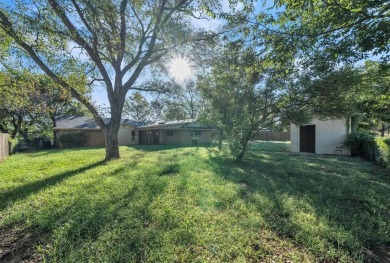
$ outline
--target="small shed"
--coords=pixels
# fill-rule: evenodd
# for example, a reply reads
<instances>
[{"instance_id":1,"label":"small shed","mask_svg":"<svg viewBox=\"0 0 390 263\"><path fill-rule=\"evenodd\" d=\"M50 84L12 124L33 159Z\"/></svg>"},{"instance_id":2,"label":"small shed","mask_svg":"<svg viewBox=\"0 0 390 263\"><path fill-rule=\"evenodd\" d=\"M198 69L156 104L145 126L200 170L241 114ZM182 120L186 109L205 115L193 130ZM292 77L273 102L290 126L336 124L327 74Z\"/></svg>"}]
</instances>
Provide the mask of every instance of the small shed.
<instances>
[{"instance_id":1,"label":"small shed","mask_svg":"<svg viewBox=\"0 0 390 263\"><path fill-rule=\"evenodd\" d=\"M291 152L306 152L319 154L342 155L350 156L351 154L350 150L343 145L347 137L347 135L350 131L350 120L345 118L331 119L327 119L323 120L315 117L311 122L305 125L296 125L291 122Z\"/></svg>"}]
</instances>

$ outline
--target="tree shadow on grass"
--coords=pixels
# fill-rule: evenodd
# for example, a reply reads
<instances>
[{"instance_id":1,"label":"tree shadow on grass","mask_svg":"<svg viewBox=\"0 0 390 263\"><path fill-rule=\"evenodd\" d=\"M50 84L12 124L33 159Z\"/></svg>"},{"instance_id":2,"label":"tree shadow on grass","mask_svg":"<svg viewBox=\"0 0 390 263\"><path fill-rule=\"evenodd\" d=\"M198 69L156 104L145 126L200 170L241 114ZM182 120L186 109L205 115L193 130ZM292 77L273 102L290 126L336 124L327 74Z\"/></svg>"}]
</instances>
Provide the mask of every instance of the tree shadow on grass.
<instances>
[{"instance_id":1,"label":"tree shadow on grass","mask_svg":"<svg viewBox=\"0 0 390 263\"><path fill-rule=\"evenodd\" d=\"M206 144L190 145L173 144L165 145L140 145L132 146L130 147L138 150L150 152L167 150L178 149L192 148L197 147L195 148L202 147L208 147L212 146L212 144L204 143Z\"/></svg>"},{"instance_id":2,"label":"tree shadow on grass","mask_svg":"<svg viewBox=\"0 0 390 263\"><path fill-rule=\"evenodd\" d=\"M17 187L3 193L0 193L0 210L2 210L6 207L11 203L19 199L23 199L43 189L56 184L64 180L65 179L80 173L82 173L90 169L92 169L105 163L106 161L102 160L77 169L75 170L69 171L52 176L39 181Z\"/></svg>"},{"instance_id":3,"label":"tree shadow on grass","mask_svg":"<svg viewBox=\"0 0 390 263\"><path fill-rule=\"evenodd\" d=\"M390 178L384 174L382 170L365 163L356 163L357 160L340 157L326 157L294 155L287 153L263 153L248 157L239 167L227 160L217 156L211 157L210 163L216 173L225 179L241 186L239 196L249 205L254 206L264 219L266 227L278 233L281 237L290 239L295 243L305 246L310 245L319 259L325 261L338 261L344 252L355 260L364 257L369 260L375 260L375 247L386 247L390 251L390 202ZM333 254L323 255L327 250L334 250ZM353 169L347 170L349 164ZM362 175L355 175L359 171Z\"/></svg>"},{"instance_id":4,"label":"tree shadow on grass","mask_svg":"<svg viewBox=\"0 0 390 263\"><path fill-rule=\"evenodd\" d=\"M83 186L84 193L74 197L72 205L67 210L59 209L50 213L44 212L45 217L37 220L39 232L50 233L52 242L50 246L55 248L47 253L47 260L55 262L60 261L131 262L143 262L149 259L151 251L157 251L165 246L167 241L165 235L170 231L175 231L178 227L172 208L167 207L165 212L160 215L155 215L156 211L164 210L166 208L154 207L153 203L165 190L168 184L168 180L162 180L156 175L140 175L137 180L130 183L126 186L126 177L118 178L118 173L122 173L127 169L122 167L114 170L106 176L116 180L101 188L101 182L97 181ZM98 248L103 248L103 252ZM188 240L192 238L187 236Z\"/></svg>"},{"instance_id":5,"label":"tree shadow on grass","mask_svg":"<svg viewBox=\"0 0 390 263\"><path fill-rule=\"evenodd\" d=\"M37 240L29 242L34 247L29 247L29 251L35 251L38 243L44 252L39 256L49 262L147 262L171 262L175 255L167 249L180 243L184 247L193 243L193 235L182 226L180 204L170 192L165 190L176 180L181 180L179 173L180 165L169 161L169 157L164 157L168 163L162 166L157 170L147 174L141 169L127 163L114 163L112 169L105 169L104 176L85 175L81 182L64 182L53 187L53 183L61 182L60 178L50 183L46 182L45 186L50 186L54 189L48 193L42 190L42 200L46 200L49 193L51 200L43 202L41 207L27 208L22 217L11 224L19 226L23 235L40 236ZM32 255L24 255L21 250L16 249L5 259L14 259L19 255L28 258ZM89 166L68 173L68 176L93 167ZM29 218L28 228L24 221L25 217ZM7 225L4 229L8 231L13 226ZM178 173L176 177L169 176ZM9 201L15 200L8 197ZM186 190L184 185L182 191ZM167 203L167 199L172 201Z\"/></svg>"}]
</instances>

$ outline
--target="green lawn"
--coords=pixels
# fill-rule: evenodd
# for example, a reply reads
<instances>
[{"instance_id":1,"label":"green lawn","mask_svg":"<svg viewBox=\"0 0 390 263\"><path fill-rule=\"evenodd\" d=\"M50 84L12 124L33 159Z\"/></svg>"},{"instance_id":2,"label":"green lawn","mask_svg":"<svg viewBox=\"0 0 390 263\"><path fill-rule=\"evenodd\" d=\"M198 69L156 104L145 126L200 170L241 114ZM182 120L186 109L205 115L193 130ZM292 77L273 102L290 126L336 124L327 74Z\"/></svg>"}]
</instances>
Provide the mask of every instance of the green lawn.
<instances>
[{"instance_id":1,"label":"green lawn","mask_svg":"<svg viewBox=\"0 0 390 263\"><path fill-rule=\"evenodd\" d=\"M359 262L370 261L385 262L390 252L390 179L389 172L357 158L292 154L284 150L288 148L288 143L265 143L257 142L250 145L257 150L247 157L241 166L236 166L218 154L215 148L201 147L153 147L121 148L122 159L106 163L101 161L104 155L104 149L56 150L17 154L0 163L0 253L0 262L25 259L52 262Z\"/></svg>"}]
</instances>

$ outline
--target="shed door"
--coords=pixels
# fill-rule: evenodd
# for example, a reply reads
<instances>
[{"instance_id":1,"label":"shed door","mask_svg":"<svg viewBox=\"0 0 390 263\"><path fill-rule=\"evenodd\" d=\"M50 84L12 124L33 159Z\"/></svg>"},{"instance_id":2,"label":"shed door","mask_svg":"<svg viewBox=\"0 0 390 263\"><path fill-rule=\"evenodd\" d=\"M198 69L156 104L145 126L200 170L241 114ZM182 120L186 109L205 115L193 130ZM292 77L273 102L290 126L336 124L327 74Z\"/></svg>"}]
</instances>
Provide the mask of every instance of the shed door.
<instances>
[{"instance_id":1,"label":"shed door","mask_svg":"<svg viewBox=\"0 0 390 263\"><path fill-rule=\"evenodd\" d=\"M307 125L305 126L300 126L300 152L306 152L315 153L315 140L316 142L315 135L315 125Z\"/></svg>"}]
</instances>

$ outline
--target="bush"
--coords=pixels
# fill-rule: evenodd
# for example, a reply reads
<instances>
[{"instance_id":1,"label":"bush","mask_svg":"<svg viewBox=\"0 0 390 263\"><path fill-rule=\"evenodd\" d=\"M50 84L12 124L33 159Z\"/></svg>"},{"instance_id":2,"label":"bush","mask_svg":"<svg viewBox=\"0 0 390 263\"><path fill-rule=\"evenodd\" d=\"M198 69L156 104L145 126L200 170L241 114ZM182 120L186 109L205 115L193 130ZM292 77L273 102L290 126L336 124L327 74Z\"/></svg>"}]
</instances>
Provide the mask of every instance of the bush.
<instances>
[{"instance_id":1,"label":"bush","mask_svg":"<svg viewBox=\"0 0 390 263\"><path fill-rule=\"evenodd\" d=\"M196 145L195 146L199 144L200 138L198 137L193 137L192 140L192 145Z\"/></svg>"},{"instance_id":2,"label":"bush","mask_svg":"<svg viewBox=\"0 0 390 263\"><path fill-rule=\"evenodd\" d=\"M377 161L382 165L388 167L390 167L390 138L385 138L379 137L381 138L376 138L375 140L378 150L380 156L379 157Z\"/></svg>"},{"instance_id":3,"label":"bush","mask_svg":"<svg viewBox=\"0 0 390 263\"><path fill-rule=\"evenodd\" d=\"M16 152L20 152L27 151L28 149L28 144L22 139L15 138L13 139L10 138L9 141L10 152L11 154L15 154Z\"/></svg>"},{"instance_id":4,"label":"bush","mask_svg":"<svg viewBox=\"0 0 390 263\"><path fill-rule=\"evenodd\" d=\"M37 150L42 149L50 149L51 147L51 139L46 136L41 136L43 137L38 137L33 139L32 142L32 144Z\"/></svg>"},{"instance_id":5,"label":"bush","mask_svg":"<svg viewBox=\"0 0 390 263\"><path fill-rule=\"evenodd\" d=\"M348 135L345 144L345 146L349 147L351 150L352 155L359 156L360 156L366 159L374 161L375 159L375 148L376 150L375 138L373 135L365 133L359 132L353 132Z\"/></svg>"},{"instance_id":6,"label":"bush","mask_svg":"<svg viewBox=\"0 0 390 263\"><path fill-rule=\"evenodd\" d=\"M352 155L359 156L366 159L381 164L379 165L390 166L390 138L377 138L373 135L360 132L355 132L348 135L345 143L344 144L351 149Z\"/></svg>"},{"instance_id":7,"label":"bush","mask_svg":"<svg viewBox=\"0 0 390 263\"><path fill-rule=\"evenodd\" d=\"M62 134L59 138L59 142L66 148L76 147L80 147L85 145L87 137L85 133L81 132L72 132L70 133Z\"/></svg>"}]
</instances>

